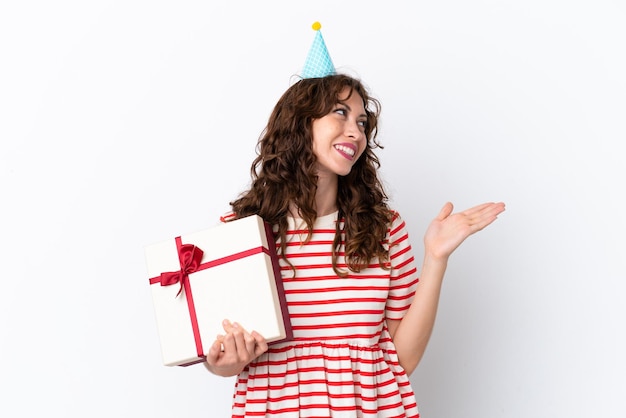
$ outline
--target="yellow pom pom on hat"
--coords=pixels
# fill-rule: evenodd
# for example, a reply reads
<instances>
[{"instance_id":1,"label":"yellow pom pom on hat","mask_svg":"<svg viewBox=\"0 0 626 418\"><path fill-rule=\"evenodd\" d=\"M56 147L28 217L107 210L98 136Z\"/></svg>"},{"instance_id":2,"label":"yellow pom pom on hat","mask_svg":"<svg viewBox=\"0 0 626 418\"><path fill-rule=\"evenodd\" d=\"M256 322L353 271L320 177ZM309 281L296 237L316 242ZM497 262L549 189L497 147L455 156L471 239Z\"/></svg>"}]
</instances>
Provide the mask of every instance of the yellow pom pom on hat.
<instances>
[{"instance_id":1,"label":"yellow pom pom on hat","mask_svg":"<svg viewBox=\"0 0 626 418\"><path fill-rule=\"evenodd\" d=\"M301 75L302 78L318 78L337 73L329 54L320 30L322 25L318 22L314 22L312 27L316 32L313 43L308 53Z\"/></svg>"}]
</instances>

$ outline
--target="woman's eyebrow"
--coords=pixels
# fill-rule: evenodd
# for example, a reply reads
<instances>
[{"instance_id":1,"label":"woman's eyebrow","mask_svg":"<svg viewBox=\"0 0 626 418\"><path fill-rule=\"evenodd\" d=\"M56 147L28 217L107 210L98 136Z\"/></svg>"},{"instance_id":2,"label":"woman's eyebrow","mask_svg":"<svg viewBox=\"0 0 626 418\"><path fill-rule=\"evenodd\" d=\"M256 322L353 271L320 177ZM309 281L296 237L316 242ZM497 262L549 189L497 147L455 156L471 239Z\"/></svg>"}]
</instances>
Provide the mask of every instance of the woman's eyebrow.
<instances>
[{"instance_id":1,"label":"woman's eyebrow","mask_svg":"<svg viewBox=\"0 0 626 418\"><path fill-rule=\"evenodd\" d=\"M350 112L352 112L352 110L350 106L347 103L339 101L341 102L338 103L342 105ZM362 113L359 117L367 117L367 115L366 113Z\"/></svg>"}]
</instances>

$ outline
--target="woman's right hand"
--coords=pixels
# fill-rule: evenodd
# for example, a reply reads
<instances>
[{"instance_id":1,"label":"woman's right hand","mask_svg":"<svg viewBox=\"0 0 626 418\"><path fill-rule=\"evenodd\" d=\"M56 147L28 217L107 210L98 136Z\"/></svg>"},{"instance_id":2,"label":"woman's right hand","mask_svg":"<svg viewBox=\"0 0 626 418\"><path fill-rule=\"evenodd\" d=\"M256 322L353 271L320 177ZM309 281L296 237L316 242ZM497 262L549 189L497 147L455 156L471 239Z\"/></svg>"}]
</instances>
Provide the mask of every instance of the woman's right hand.
<instances>
[{"instance_id":1,"label":"woman's right hand","mask_svg":"<svg viewBox=\"0 0 626 418\"><path fill-rule=\"evenodd\" d=\"M263 353L267 351L268 347L265 338L255 331L249 332L236 322L232 323L228 320L224 320L222 324L226 335L218 335L207 353L205 365L209 371L217 375L226 377L237 375L253 360Z\"/></svg>"}]
</instances>

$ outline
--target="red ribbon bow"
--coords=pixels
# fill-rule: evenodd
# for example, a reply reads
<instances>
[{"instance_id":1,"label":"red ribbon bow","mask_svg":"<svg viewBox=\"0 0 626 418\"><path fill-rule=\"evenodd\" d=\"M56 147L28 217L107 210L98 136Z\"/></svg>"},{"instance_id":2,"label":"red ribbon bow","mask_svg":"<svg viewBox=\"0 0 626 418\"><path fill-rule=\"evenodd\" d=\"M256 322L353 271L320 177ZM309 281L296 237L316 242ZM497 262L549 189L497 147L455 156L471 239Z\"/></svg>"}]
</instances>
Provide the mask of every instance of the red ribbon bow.
<instances>
[{"instance_id":1,"label":"red ribbon bow","mask_svg":"<svg viewBox=\"0 0 626 418\"><path fill-rule=\"evenodd\" d=\"M184 244L179 247L178 253L181 269L173 272L165 272L161 274L160 279L161 286L167 286L180 283L180 288L176 296L177 298L182 291L185 283L188 280L189 274L196 272L200 265L204 252L198 247L192 244Z\"/></svg>"}]
</instances>

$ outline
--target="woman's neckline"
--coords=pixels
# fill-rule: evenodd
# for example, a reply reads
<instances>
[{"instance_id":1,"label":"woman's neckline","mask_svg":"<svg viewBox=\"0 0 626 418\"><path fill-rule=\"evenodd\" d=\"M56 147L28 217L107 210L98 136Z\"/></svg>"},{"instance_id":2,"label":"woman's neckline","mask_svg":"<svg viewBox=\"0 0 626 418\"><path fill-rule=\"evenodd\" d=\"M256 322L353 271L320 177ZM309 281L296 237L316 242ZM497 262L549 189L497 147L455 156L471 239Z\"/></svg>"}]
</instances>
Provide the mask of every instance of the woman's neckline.
<instances>
[{"instance_id":1,"label":"woman's neckline","mask_svg":"<svg viewBox=\"0 0 626 418\"><path fill-rule=\"evenodd\" d=\"M328 214L316 217L315 224L322 223L329 221L335 221L337 218L338 214L338 210L336 210ZM295 217L292 215L288 215L287 218L292 220L294 223L297 222L301 222L304 220L303 219L299 217Z\"/></svg>"}]
</instances>

